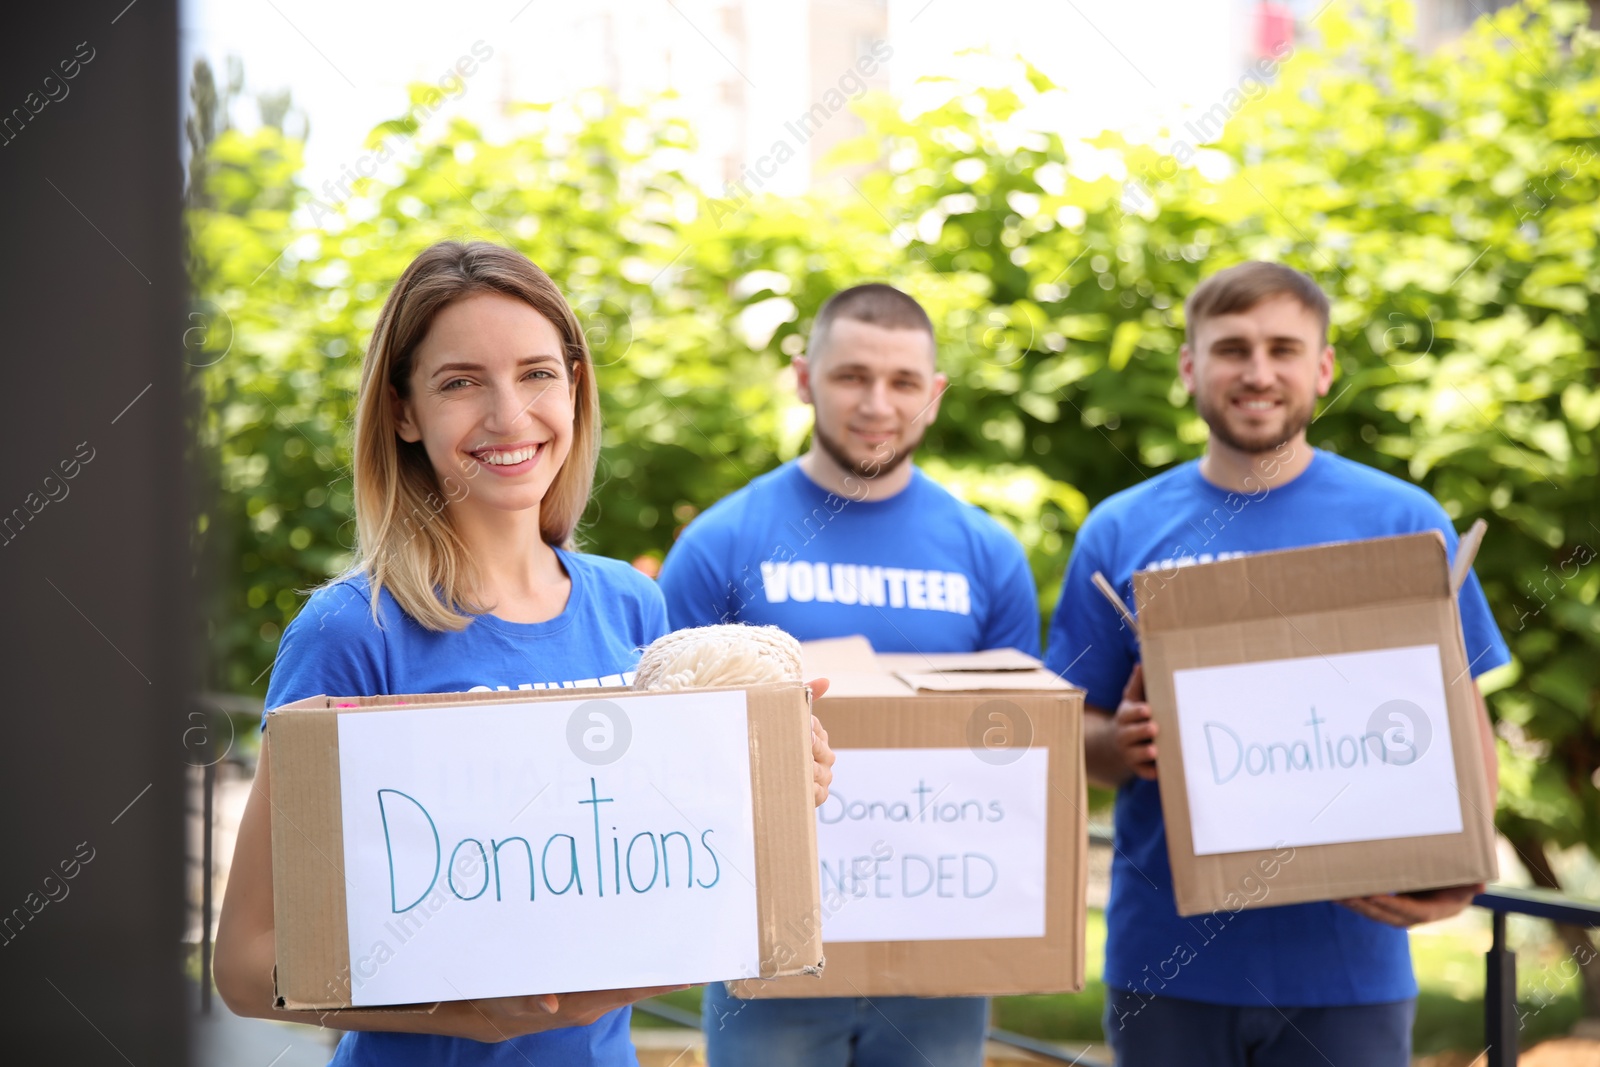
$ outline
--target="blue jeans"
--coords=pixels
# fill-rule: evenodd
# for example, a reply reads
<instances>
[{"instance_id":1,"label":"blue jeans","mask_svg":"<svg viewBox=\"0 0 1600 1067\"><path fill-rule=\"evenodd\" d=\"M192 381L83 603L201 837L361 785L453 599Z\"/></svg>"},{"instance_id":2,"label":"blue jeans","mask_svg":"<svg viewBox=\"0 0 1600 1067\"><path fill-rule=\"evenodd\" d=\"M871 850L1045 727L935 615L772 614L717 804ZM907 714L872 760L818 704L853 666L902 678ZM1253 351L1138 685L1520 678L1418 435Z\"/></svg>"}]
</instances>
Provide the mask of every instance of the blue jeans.
<instances>
[{"instance_id":1,"label":"blue jeans","mask_svg":"<svg viewBox=\"0 0 1600 1067\"><path fill-rule=\"evenodd\" d=\"M987 997L929 998L904 997L788 999L741 999L730 996L720 982L706 987L702 1011L709 1067L981 1067L989 1008Z\"/></svg>"},{"instance_id":2,"label":"blue jeans","mask_svg":"<svg viewBox=\"0 0 1600 1067\"><path fill-rule=\"evenodd\" d=\"M1369 1005L1329 1007L1290 1007L1217 1005L1108 989L1103 1028L1119 1067L1301 1067L1410 1067L1415 1000Z\"/></svg>"}]
</instances>

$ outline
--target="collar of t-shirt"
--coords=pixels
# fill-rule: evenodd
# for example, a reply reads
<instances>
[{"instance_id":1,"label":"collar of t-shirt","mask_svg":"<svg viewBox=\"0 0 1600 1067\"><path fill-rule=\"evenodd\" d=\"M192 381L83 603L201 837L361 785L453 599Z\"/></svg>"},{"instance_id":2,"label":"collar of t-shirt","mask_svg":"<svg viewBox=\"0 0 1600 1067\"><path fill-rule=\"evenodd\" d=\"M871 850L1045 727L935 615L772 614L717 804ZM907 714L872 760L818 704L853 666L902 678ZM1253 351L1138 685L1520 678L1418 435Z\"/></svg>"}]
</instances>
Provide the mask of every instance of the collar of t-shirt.
<instances>
[{"instance_id":1,"label":"collar of t-shirt","mask_svg":"<svg viewBox=\"0 0 1600 1067\"><path fill-rule=\"evenodd\" d=\"M1247 499L1259 501L1269 495L1284 501L1292 499L1313 487L1323 479L1328 462L1321 449L1313 448L1310 464L1291 480L1269 486L1264 483L1251 483L1256 487L1236 489L1220 486L1206 478L1201 470L1202 462L1197 460L1188 465L1188 477L1193 489L1219 502L1226 502L1233 499Z\"/></svg>"},{"instance_id":2,"label":"collar of t-shirt","mask_svg":"<svg viewBox=\"0 0 1600 1067\"><path fill-rule=\"evenodd\" d=\"M787 474L791 488L798 493L821 503L837 500L848 500L852 508L860 508L881 515L890 514L902 508L914 508L917 500L925 490L927 476L917 467L911 466L911 479L903 489L888 497L876 500L865 500L834 492L822 486L804 471L798 459L789 462Z\"/></svg>"}]
</instances>

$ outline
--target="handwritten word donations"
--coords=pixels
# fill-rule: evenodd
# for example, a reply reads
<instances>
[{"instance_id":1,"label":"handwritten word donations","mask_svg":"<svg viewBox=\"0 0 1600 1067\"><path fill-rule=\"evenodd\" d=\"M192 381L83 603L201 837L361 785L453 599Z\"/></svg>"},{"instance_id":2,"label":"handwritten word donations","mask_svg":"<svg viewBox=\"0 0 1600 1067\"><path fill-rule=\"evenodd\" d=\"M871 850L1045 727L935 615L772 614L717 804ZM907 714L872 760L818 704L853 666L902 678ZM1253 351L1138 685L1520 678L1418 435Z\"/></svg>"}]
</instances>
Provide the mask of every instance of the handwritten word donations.
<instances>
[{"instance_id":1,"label":"handwritten word donations","mask_svg":"<svg viewBox=\"0 0 1600 1067\"><path fill-rule=\"evenodd\" d=\"M720 866L708 827L699 833L699 848L704 853L697 878L695 844L684 830L640 831L632 835L602 834L602 805L615 803L615 798L600 795L595 778L590 779L590 797L576 802L591 807L592 853L588 833L553 833L537 844L524 836L490 837L487 845L479 838L465 837L454 844L447 861L437 825L423 802L397 789L379 789L376 797L383 823L390 878L391 910L400 915L428 900L443 876L444 885L455 898L466 902L486 897L492 883L496 902L519 890L525 866L528 901L534 901L540 883L548 895L585 894L584 876L592 869L590 888L597 899L627 891L637 894L673 889L675 873L682 889L710 889L720 882ZM390 827L409 817L415 826L418 813L425 821L433 843L417 851L414 832L399 840ZM712 872L709 881L704 877L708 861ZM417 874L432 869L425 882Z\"/></svg>"}]
</instances>

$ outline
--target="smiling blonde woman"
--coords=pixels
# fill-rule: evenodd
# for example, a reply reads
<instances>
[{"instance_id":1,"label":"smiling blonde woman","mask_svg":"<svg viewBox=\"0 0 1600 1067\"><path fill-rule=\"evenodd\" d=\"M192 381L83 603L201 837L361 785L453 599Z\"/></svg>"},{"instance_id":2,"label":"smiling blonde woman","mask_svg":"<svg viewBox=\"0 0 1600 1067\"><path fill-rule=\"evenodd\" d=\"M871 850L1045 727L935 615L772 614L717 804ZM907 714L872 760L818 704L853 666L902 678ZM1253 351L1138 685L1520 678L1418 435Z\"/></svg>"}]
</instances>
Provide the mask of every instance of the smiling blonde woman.
<instances>
[{"instance_id":1,"label":"smiling blonde woman","mask_svg":"<svg viewBox=\"0 0 1600 1067\"><path fill-rule=\"evenodd\" d=\"M316 694L365 695L629 684L642 648L668 631L665 607L654 583L625 563L577 552L570 541L592 487L599 442L598 389L585 339L564 297L546 274L517 252L483 243L444 242L426 249L400 277L383 308L363 365L356 421L353 477L360 560L350 572L316 591L283 635L267 696L268 708ZM321 1023L347 1031L333 1064L636 1064L629 1033L629 1004L661 989L629 989L445 1003L428 1013L336 1012L321 1017ZM270 753L264 748L240 831L218 929L215 980L223 999L236 1014L297 1019L274 1008L274 920L271 863ZM814 743L821 782L832 758L820 733Z\"/></svg>"}]
</instances>

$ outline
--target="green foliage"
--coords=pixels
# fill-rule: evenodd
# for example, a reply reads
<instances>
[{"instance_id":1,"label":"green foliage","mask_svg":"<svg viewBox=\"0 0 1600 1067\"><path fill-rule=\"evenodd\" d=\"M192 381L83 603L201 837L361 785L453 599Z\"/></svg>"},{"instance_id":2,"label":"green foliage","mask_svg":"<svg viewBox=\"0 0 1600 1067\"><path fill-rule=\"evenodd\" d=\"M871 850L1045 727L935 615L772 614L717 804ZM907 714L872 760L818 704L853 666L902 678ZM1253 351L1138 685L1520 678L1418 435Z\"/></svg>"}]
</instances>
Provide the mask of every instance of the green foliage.
<instances>
[{"instance_id":1,"label":"green foliage","mask_svg":"<svg viewBox=\"0 0 1600 1067\"><path fill-rule=\"evenodd\" d=\"M402 118L373 131L395 168L335 205L296 184L300 146L277 130L223 132L206 148L203 197L191 197L192 269L202 310L218 325L190 352L206 401L200 438L221 492L202 529L225 566L213 614L216 686L259 691L279 633L310 588L352 560L348 432L361 352L387 288L417 251L439 238L488 238L525 251L567 290L595 346L607 427L598 488L582 534L597 553L660 558L696 512L804 448L807 421L786 369L820 303L836 288L874 277L904 286L931 310L952 385L922 457L930 472L995 513L1025 541L1046 610L1051 609L1075 531L1092 503L1200 452L1205 432L1176 383L1182 300L1203 274L1246 258L1276 258L1311 271L1331 294L1339 377L1311 432L1313 443L1423 484L1462 526L1482 515L1492 526L1477 568L1517 659L1490 699L1503 736L1502 827L1555 845L1600 848L1600 691L1592 666L1600 646L1600 524L1596 440L1600 419L1600 268L1596 262L1600 48L1575 7L1538 1L1497 14L1442 51L1420 55L1407 40L1409 8L1387 0L1360 8L1332 5L1316 21L1321 43L1289 58L1271 89L1218 102L1234 116L1217 145L1134 146L1111 134L1071 144L1027 119L1059 92L1026 67L1006 86L956 86L943 107L909 118L884 99L862 105L871 134L844 152L866 170L838 193L708 199L678 171L690 132L655 112L589 96L524 112L525 132L495 145L459 119L418 133Z\"/></svg>"}]
</instances>

